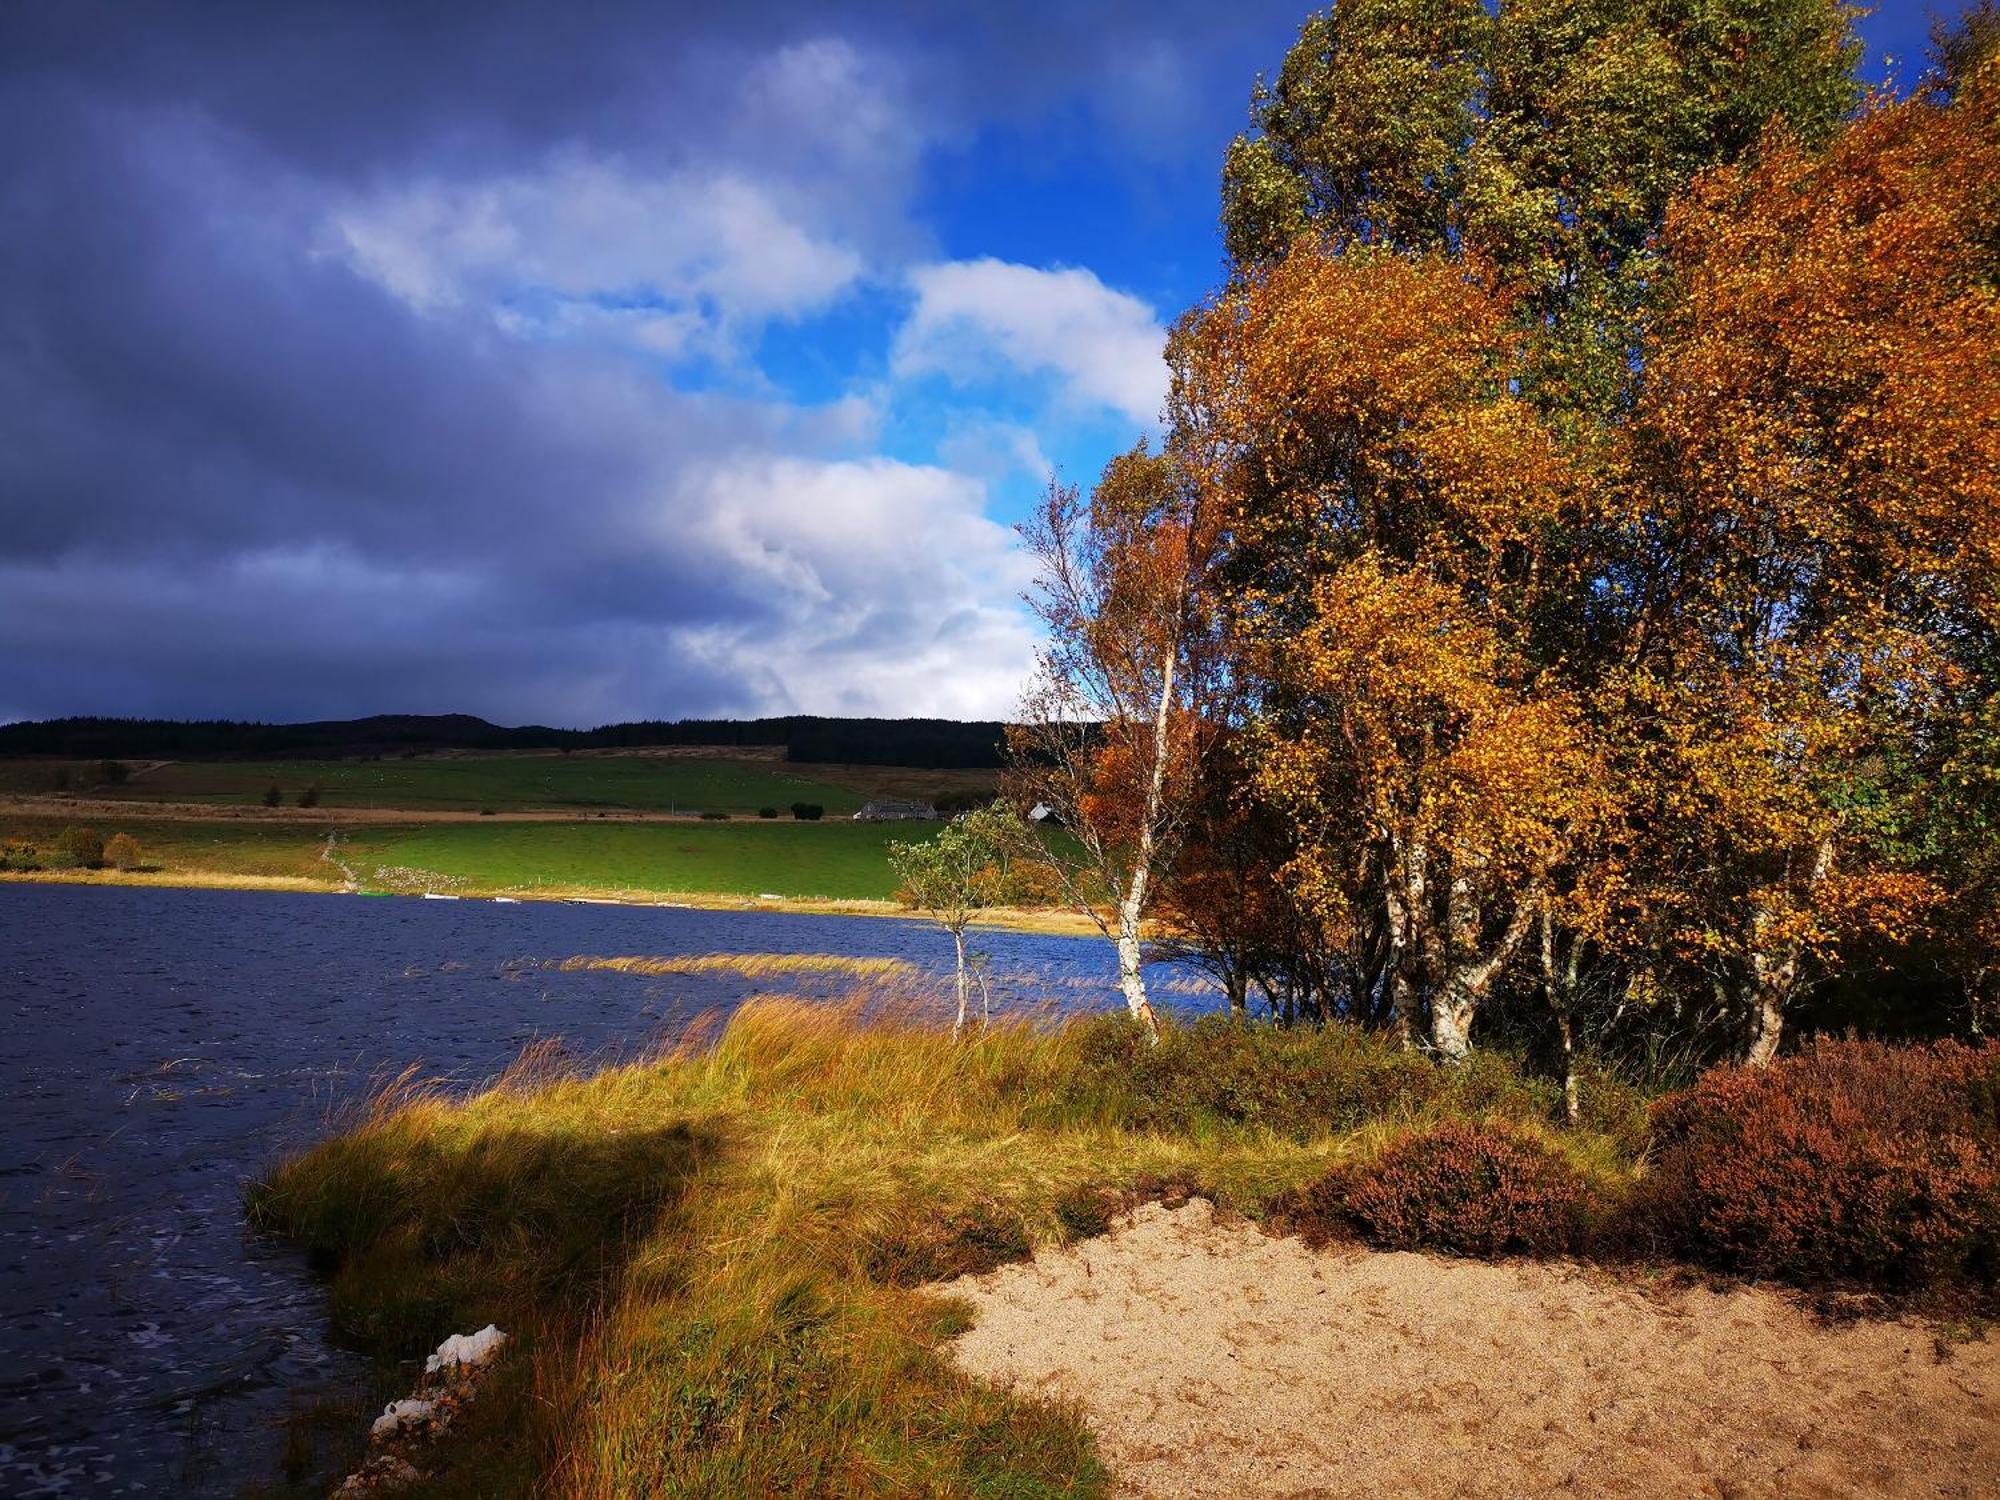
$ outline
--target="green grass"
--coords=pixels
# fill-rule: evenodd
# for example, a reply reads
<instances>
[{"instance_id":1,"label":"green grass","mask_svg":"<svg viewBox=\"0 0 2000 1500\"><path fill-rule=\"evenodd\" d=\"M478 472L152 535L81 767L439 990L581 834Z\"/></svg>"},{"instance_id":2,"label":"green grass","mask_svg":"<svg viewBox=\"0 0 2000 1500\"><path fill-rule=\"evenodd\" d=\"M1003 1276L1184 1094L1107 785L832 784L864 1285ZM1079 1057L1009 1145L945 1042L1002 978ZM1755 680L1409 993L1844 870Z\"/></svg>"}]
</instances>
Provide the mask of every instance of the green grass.
<instances>
[{"instance_id":1,"label":"green grass","mask_svg":"<svg viewBox=\"0 0 2000 1500\"><path fill-rule=\"evenodd\" d=\"M434 825L400 832L391 839L356 847L363 859L436 871L484 889L580 888L883 899L895 889L885 850L888 840L913 837L912 826L834 821L810 823L751 821L702 824L593 824Z\"/></svg>"},{"instance_id":2,"label":"green grass","mask_svg":"<svg viewBox=\"0 0 2000 1500\"><path fill-rule=\"evenodd\" d=\"M886 859L887 841L922 837L937 825L856 823L846 818L811 823L754 819L710 823L492 822L338 826L336 853L368 889L530 893L557 889L652 894L711 893L847 900L888 898L895 884ZM142 846L146 864L204 874L337 880L335 868L321 860L330 825L256 820L75 819L58 817L11 818L0 823L0 846L47 848L68 823L133 834Z\"/></svg>"},{"instance_id":3,"label":"green grass","mask_svg":"<svg viewBox=\"0 0 2000 1500\"><path fill-rule=\"evenodd\" d=\"M794 800L821 803L830 813L853 812L865 799L854 790L822 781L776 760L656 756L467 755L372 761L172 762L134 776L121 786L88 787L91 795L140 800L255 805L277 784L288 807L309 786L318 785L325 806L454 810L572 808L751 813L766 805L786 811ZM45 790L49 769L28 763L0 764L0 774L25 778L21 790Z\"/></svg>"},{"instance_id":4,"label":"green grass","mask_svg":"<svg viewBox=\"0 0 2000 1500\"><path fill-rule=\"evenodd\" d=\"M408 1388L410 1361L448 1332L496 1322L518 1339L469 1425L423 1457L427 1496L954 1496L1016 1499L1104 1494L1109 1482L1075 1411L983 1387L956 1374L936 1353L961 1316L915 1288L1101 1230L1116 1204L1194 1188L1253 1216L1337 1164L1373 1154L1404 1125L1482 1108L1444 1085L1378 1092L1383 1063L1329 1051L1321 1061L1379 1104L1352 1128L1293 1119L1287 1132L1216 1114L1174 1131L1140 1128L1141 1100L1114 1077L1123 1022L1000 1027L965 1044L887 1012L765 1000L739 1010L713 1047L580 1079L537 1076L533 1063L487 1093L459 1102L420 1090L386 1100L356 1126L285 1164L251 1194L253 1220L303 1243L330 1274L330 1310L339 1333L378 1354L386 1394ZM1592 1173L1630 1171L1603 1137L1558 1135L1535 1121L1546 1102L1526 1089L1500 1090L1494 1101Z\"/></svg>"}]
</instances>

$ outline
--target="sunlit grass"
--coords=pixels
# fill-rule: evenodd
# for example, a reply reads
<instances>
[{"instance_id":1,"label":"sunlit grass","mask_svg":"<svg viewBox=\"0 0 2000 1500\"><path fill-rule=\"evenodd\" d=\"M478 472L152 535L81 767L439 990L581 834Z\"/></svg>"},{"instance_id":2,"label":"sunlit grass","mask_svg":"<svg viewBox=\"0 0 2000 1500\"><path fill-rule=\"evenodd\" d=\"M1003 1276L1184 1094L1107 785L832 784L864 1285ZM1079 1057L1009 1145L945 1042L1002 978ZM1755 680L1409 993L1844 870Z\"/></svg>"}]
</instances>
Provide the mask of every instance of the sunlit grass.
<instances>
[{"instance_id":1,"label":"sunlit grass","mask_svg":"<svg viewBox=\"0 0 2000 1500\"><path fill-rule=\"evenodd\" d=\"M729 973L754 979L804 974L832 974L871 979L915 979L918 969L904 960L882 957L866 957L821 953L710 953L695 955L601 957L581 955L562 960L554 966L563 972L601 970L651 976L689 976Z\"/></svg>"},{"instance_id":2,"label":"sunlit grass","mask_svg":"<svg viewBox=\"0 0 2000 1500\"><path fill-rule=\"evenodd\" d=\"M959 1316L915 1287L1103 1228L1107 1206L1177 1183L1251 1215L1339 1161L1374 1151L1423 1112L1466 1107L1433 1089L1346 1130L1280 1132L1208 1117L1167 1131L1132 1128L1136 1100L1120 1093L1104 1021L1058 1026L1011 1020L961 1044L917 1018L896 992L861 992L840 1006L763 997L660 1057L583 1078L559 1072L553 1051L534 1054L496 1087L464 1101L404 1082L343 1133L283 1166L252 1194L253 1219L305 1242L331 1274L331 1308L339 1331L390 1358L413 1358L447 1332L495 1322L522 1336L505 1377L434 1467L430 1494L604 1496L868 1495L1037 1496L1102 1494L1108 1483L1076 1412L969 1384L936 1355ZM1606 1142L1562 1136L1583 1163L1621 1170ZM1493 1096L1517 1111L1541 1106L1518 1090Z\"/></svg>"}]
</instances>

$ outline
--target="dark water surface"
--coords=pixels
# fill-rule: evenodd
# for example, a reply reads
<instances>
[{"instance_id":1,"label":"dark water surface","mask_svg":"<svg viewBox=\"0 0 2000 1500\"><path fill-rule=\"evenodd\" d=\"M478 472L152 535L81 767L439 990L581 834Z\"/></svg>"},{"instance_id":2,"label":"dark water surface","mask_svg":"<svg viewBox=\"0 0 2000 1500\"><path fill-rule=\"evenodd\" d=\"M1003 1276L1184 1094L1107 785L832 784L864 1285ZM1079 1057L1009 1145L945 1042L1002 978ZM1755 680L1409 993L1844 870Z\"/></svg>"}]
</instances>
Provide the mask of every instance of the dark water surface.
<instances>
[{"instance_id":1,"label":"dark water surface","mask_svg":"<svg viewBox=\"0 0 2000 1500\"><path fill-rule=\"evenodd\" d=\"M760 990L836 995L851 982L839 976L649 978L612 972L555 972L541 963L581 954L820 953L905 958L940 977L951 959L948 939L920 922L675 909L7 884L0 891L0 1495L228 1495L277 1466L277 1421L293 1391L355 1378L361 1362L324 1342L323 1299L294 1250L248 1235L241 1214L243 1186L283 1150L322 1134L334 1112L409 1063L471 1086L498 1073L528 1042L552 1035L593 1058L641 1050L703 1011L727 1007ZM995 1008L1055 998L1100 1005L1116 998L1109 946L1083 939L982 932L976 944L991 955Z\"/></svg>"}]
</instances>

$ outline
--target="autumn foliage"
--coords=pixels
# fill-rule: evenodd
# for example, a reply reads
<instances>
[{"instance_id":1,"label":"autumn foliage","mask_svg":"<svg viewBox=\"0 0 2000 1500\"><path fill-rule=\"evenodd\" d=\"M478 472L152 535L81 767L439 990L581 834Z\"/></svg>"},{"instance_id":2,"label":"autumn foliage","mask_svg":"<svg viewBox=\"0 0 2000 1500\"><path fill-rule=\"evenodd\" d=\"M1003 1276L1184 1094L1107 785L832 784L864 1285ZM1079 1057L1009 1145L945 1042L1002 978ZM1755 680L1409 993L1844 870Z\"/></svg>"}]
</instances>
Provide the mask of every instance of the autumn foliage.
<instances>
[{"instance_id":1,"label":"autumn foliage","mask_svg":"<svg viewBox=\"0 0 2000 1500\"><path fill-rule=\"evenodd\" d=\"M1845 12L1816 0L1781 5L1705 62L1670 5L1646 12L1668 51L1582 7L1557 39L1546 7L1380 3L1314 18L1230 159L1225 202L1237 274L1174 333L1171 455L1217 529L1216 563L1203 574L1230 660L1232 772L1195 799L1220 839L1190 841L1164 903L1189 938L1234 945L1221 970L1233 996L1269 993L1275 1014L1383 1023L1453 1059L1466 1056L1477 1016L1531 997L1556 1023L1566 1055L1578 1024L1635 1025L1669 1014L1768 1063L1797 998L1858 963L1942 965L1982 996L2000 979L1992 947L2000 815L2000 214L2000 66L1972 24L1945 41L1946 64L1909 98L1855 101ZM1414 140L1436 150L1431 168L1389 149ZM1528 189L1567 159L1546 200Z\"/></svg>"}]
</instances>

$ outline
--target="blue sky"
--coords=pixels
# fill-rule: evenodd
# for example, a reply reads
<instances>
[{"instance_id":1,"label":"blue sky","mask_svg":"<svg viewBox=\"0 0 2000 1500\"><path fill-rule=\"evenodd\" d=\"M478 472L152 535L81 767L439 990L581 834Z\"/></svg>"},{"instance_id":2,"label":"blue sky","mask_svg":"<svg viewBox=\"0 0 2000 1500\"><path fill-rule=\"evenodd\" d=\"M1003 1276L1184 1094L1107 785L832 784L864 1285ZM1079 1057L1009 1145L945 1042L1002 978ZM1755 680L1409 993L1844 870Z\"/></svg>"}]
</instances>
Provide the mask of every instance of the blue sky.
<instances>
[{"instance_id":1,"label":"blue sky","mask_svg":"<svg viewBox=\"0 0 2000 1500\"><path fill-rule=\"evenodd\" d=\"M776 712L1006 714L1032 661L1033 633L1018 603L1028 572L1009 529L1054 468L1083 483L1158 413L1162 325L1217 281L1216 171L1258 70L1275 68L1305 11L1298 4L952 7L738 3L415 6L342 0L121 7L74 1L9 7L0 34L0 719L85 712L280 718L464 710L511 722ZM1895 53L1915 75L1929 24L1923 7L1889 4L1861 23L1873 79Z\"/></svg>"}]
</instances>

